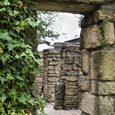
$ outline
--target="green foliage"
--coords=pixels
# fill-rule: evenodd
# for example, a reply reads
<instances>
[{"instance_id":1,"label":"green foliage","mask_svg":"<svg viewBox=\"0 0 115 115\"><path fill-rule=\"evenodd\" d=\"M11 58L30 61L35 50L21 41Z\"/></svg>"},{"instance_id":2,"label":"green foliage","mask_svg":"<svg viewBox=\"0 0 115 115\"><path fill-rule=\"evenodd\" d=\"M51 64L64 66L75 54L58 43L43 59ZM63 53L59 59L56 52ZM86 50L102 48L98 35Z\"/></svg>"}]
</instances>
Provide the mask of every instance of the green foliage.
<instances>
[{"instance_id":1,"label":"green foliage","mask_svg":"<svg viewBox=\"0 0 115 115\"><path fill-rule=\"evenodd\" d=\"M33 82L36 75L38 71L38 67L39 59L37 59L38 55L38 54L33 45L36 40L34 35L34 38L31 34L35 32L37 24L36 19L36 12L31 9L31 5L33 4L33 0L24 0L24 2L19 0L1 0L0 3L0 55L0 115L29 115L34 114L35 110L38 109L41 111L41 115L45 115L43 111L43 108L45 104L45 101L40 97L36 98L32 97L31 93L29 89L31 88L29 88Z\"/></svg>"},{"instance_id":2,"label":"green foliage","mask_svg":"<svg viewBox=\"0 0 115 115\"><path fill-rule=\"evenodd\" d=\"M55 38L59 37L59 34L54 32L53 30L52 32L52 27L51 27L54 21L55 21L55 17L57 16L57 12L46 11L42 11L41 13L41 11L37 11L38 17L38 37L44 41L48 38L47 37L52 39L52 38L56 39Z\"/></svg>"}]
</instances>

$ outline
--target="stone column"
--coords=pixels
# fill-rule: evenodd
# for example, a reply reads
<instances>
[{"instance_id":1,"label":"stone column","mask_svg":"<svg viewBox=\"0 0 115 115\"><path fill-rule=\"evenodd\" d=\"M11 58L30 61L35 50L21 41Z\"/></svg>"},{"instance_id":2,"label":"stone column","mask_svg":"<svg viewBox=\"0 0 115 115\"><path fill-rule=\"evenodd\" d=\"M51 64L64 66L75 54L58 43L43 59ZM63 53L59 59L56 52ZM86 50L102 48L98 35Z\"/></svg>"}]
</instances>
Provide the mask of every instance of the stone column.
<instances>
[{"instance_id":1,"label":"stone column","mask_svg":"<svg viewBox=\"0 0 115 115\"><path fill-rule=\"evenodd\" d=\"M44 82L44 85L43 92L45 99L47 99L48 102L53 102L54 100L55 86L56 82L60 79L60 65L61 61L60 57L61 59L60 51L53 49L47 49L49 50L45 50L44 53L44 80L43 78Z\"/></svg>"},{"instance_id":2,"label":"stone column","mask_svg":"<svg viewBox=\"0 0 115 115\"><path fill-rule=\"evenodd\" d=\"M115 115L115 22L115 4L109 4L107 5L102 5L99 7L101 8L96 11L92 13L85 15L85 21L82 26L81 39L82 39L81 44L82 49L87 52L89 56L87 61L83 63L82 62L84 72L88 74L89 76L90 87L88 88L88 92L84 94L80 107L82 109L83 113L83 115ZM87 64L84 63L88 62L87 63Z\"/></svg>"},{"instance_id":3,"label":"stone column","mask_svg":"<svg viewBox=\"0 0 115 115\"><path fill-rule=\"evenodd\" d=\"M62 79L65 83L65 88L64 103L64 109L74 109L78 108L79 103L80 99L79 92L80 94L80 89L78 83L79 78L82 74L81 67L81 54L79 42L74 43L70 42L69 43L65 43L63 46L62 53L62 61L61 76L61 81Z\"/></svg>"}]
</instances>

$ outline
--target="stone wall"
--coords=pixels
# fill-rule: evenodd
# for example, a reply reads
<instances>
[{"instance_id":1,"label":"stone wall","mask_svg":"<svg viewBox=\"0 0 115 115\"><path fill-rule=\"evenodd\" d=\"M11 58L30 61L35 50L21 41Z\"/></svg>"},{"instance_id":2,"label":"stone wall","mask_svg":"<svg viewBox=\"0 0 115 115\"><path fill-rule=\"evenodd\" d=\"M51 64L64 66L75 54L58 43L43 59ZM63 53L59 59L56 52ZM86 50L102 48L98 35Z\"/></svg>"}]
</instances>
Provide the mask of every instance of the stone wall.
<instances>
[{"instance_id":1,"label":"stone wall","mask_svg":"<svg viewBox=\"0 0 115 115\"><path fill-rule=\"evenodd\" d=\"M80 106L83 112L84 112L83 115L114 115L115 113L115 3L111 4L100 5L99 9L89 14L85 15L84 19L82 23L81 41L82 53L82 67L84 75L88 76L89 82L90 84L87 93L84 93L84 96Z\"/></svg>"},{"instance_id":2,"label":"stone wall","mask_svg":"<svg viewBox=\"0 0 115 115\"><path fill-rule=\"evenodd\" d=\"M55 49L51 49L47 50L44 51L44 70L44 97L50 102L55 100L55 109L74 109L78 107L79 103L79 98L78 100L80 89L78 83L79 77L82 76L81 65L81 54L79 42L77 43L57 43L54 45ZM60 89L59 87L62 87L62 82L64 83L63 88ZM57 84L56 88L55 90L55 86ZM58 85L60 84L61 86ZM62 91L62 95L61 93ZM60 97L59 95L60 93Z\"/></svg>"},{"instance_id":3,"label":"stone wall","mask_svg":"<svg viewBox=\"0 0 115 115\"><path fill-rule=\"evenodd\" d=\"M83 98L80 104L80 107L83 112L82 115L115 115L115 0L51 0L45 0L47 1L42 0L38 0L38 9L47 10L53 10L67 12L79 13L84 15L84 19L82 21L81 25L82 29L81 34L81 39L82 59L82 66L83 76L78 80L80 88L84 93ZM85 83L86 87L82 84Z\"/></svg>"}]
</instances>

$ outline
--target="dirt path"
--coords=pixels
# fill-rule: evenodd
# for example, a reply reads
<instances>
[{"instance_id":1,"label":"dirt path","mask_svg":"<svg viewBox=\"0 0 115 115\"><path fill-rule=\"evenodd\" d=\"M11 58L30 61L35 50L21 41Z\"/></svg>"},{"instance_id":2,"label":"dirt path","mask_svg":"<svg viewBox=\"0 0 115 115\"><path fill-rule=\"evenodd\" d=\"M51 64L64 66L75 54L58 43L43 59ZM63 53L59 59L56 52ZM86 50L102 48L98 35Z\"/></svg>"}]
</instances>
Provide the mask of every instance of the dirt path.
<instances>
[{"instance_id":1,"label":"dirt path","mask_svg":"<svg viewBox=\"0 0 115 115\"><path fill-rule=\"evenodd\" d=\"M48 103L44 109L47 114L50 115L81 115L81 111L79 110L54 110L54 104L50 104Z\"/></svg>"}]
</instances>

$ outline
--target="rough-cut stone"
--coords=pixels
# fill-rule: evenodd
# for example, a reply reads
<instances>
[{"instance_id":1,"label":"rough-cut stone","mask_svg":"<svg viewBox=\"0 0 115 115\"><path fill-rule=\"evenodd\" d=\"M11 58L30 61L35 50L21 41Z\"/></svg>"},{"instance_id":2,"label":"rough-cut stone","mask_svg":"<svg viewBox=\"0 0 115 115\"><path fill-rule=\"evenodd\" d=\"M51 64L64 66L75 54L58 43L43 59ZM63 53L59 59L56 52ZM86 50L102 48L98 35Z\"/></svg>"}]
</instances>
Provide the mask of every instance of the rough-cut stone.
<instances>
[{"instance_id":1,"label":"rough-cut stone","mask_svg":"<svg viewBox=\"0 0 115 115\"><path fill-rule=\"evenodd\" d=\"M81 47L84 48L89 49L98 47L102 45L103 43L103 37L101 33L100 28L98 25L92 25L94 26L90 26L82 29L81 36Z\"/></svg>"},{"instance_id":2,"label":"rough-cut stone","mask_svg":"<svg viewBox=\"0 0 115 115\"><path fill-rule=\"evenodd\" d=\"M81 110L86 113L92 115L114 115L115 114L114 109L114 98L107 96L95 96L89 93L85 93L83 97L82 101L80 105Z\"/></svg>"},{"instance_id":3,"label":"rough-cut stone","mask_svg":"<svg viewBox=\"0 0 115 115\"><path fill-rule=\"evenodd\" d=\"M55 11L68 12L83 13L90 12L94 10L95 8L96 10L96 6L97 4L108 3L113 1L115 0L71 0L73 1L69 0L51 0L53 1L49 0L44 0L46 1L42 0L38 0L37 3L38 4L34 7L38 7L36 8L42 10Z\"/></svg>"},{"instance_id":4,"label":"rough-cut stone","mask_svg":"<svg viewBox=\"0 0 115 115\"><path fill-rule=\"evenodd\" d=\"M42 0L38 0L38 4L37 8L41 10L47 10L54 11L69 12L81 13L86 12L92 11L97 7L95 5L91 4L83 4L85 3L79 4L74 2L68 1L70 2L66 1L57 1L45 0L47 1Z\"/></svg>"},{"instance_id":5,"label":"rough-cut stone","mask_svg":"<svg viewBox=\"0 0 115 115\"><path fill-rule=\"evenodd\" d=\"M95 106L95 96L90 94L91 93L84 93L83 96L83 98L80 104L80 108L82 111L91 115L96 115L94 114L95 112L94 108ZM98 111L98 110L97 109L97 111Z\"/></svg>"},{"instance_id":6,"label":"rough-cut stone","mask_svg":"<svg viewBox=\"0 0 115 115\"><path fill-rule=\"evenodd\" d=\"M84 49L83 51L82 49L82 69L83 73L88 74L89 70L89 52L88 51Z\"/></svg>"},{"instance_id":7,"label":"rough-cut stone","mask_svg":"<svg viewBox=\"0 0 115 115\"><path fill-rule=\"evenodd\" d=\"M112 45L115 44L115 37L114 30L115 32L114 25L114 24L110 22L106 21L105 21L100 24L99 25L95 25L83 28L81 36L81 43L82 41L81 47L83 48L90 49L104 46L108 45Z\"/></svg>"},{"instance_id":8,"label":"rough-cut stone","mask_svg":"<svg viewBox=\"0 0 115 115\"><path fill-rule=\"evenodd\" d=\"M79 86L81 91L88 91L90 85L89 82L89 77L85 76L80 76L79 79Z\"/></svg>"},{"instance_id":9,"label":"rough-cut stone","mask_svg":"<svg viewBox=\"0 0 115 115\"><path fill-rule=\"evenodd\" d=\"M105 21L102 23L103 37L104 35L105 44L109 44L110 45L115 44L115 34L114 23L109 22Z\"/></svg>"},{"instance_id":10,"label":"rough-cut stone","mask_svg":"<svg viewBox=\"0 0 115 115\"><path fill-rule=\"evenodd\" d=\"M79 91L79 89L77 88L73 89L68 89L70 90L66 89L66 95L71 96L78 95Z\"/></svg>"},{"instance_id":11,"label":"rough-cut stone","mask_svg":"<svg viewBox=\"0 0 115 115\"><path fill-rule=\"evenodd\" d=\"M66 81L74 82L78 81L78 77L76 76L70 76L72 77L68 77L67 76Z\"/></svg>"},{"instance_id":12,"label":"rough-cut stone","mask_svg":"<svg viewBox=\"0 0 115 115\"><path fill-rule=\"evenodd\" d=\"M94 17L96 22L100 20L104 20L115 21L115 10L114 12L110 10L106 9L101 9L103 10L100 10L96 12Z\"/></svg>"},{"instance_id":13,"label":"rough-cut stone","mask_svg":"<svg viewBox=\"0 0 115 115\"><path fill-rule=\"evenodd\" d=\"M102 82L92 81L91 84L91 92L95 94L102 95L114 95L115 93L115 82Z\"/></svg>"},{"instance_id":14,"label":"rough-cut stone","mask_svg":"<svg viewBox=\"0 0 115 115\"><path fill-rule=\"evenodd\" d=\"M91 74L91 79L107 80L115 80L115 52L114 48L112 51L112 49L108 50L104 49L105 50L97 51L93 52L91 55L91 71L90 76Z\"/></svg>"}]
</instances>

